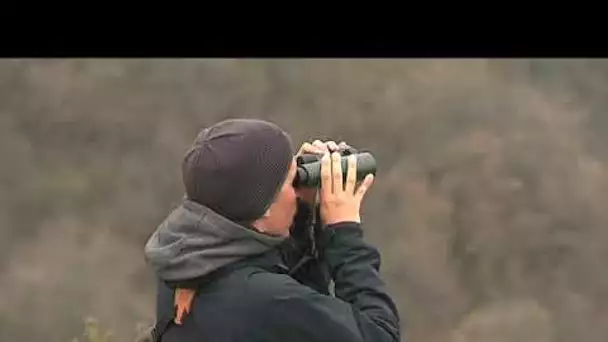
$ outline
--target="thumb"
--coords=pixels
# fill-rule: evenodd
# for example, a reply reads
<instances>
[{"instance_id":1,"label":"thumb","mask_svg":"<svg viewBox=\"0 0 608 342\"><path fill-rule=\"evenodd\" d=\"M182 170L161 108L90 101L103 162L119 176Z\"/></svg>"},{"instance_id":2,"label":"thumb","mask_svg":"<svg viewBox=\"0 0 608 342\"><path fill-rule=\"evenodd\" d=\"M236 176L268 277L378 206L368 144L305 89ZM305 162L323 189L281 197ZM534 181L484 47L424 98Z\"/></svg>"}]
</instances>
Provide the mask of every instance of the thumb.
<instances>
[{"instance_id":1,"label":"thumb","mask_svg":"<svg viewBox=\"0 0 608 342\"><path fill-rule=\"evenodd\" d=\"M369 189L372 185L374 181L374 175L372 174L368 174L364 179L361 185L360 185L356 191L356 196L359 201L363 199L364 196Z\"/></svg>"}]
</instances>

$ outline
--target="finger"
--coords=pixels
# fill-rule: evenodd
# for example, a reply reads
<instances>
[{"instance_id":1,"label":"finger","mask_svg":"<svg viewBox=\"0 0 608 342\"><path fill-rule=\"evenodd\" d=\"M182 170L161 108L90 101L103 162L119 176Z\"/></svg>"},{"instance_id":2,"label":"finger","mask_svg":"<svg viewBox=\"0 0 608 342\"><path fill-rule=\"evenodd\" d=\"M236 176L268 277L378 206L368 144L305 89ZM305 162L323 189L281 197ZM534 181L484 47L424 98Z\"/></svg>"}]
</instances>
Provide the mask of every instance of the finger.
<instances>
[{"instance_id":1,"label":"finger","mask_svg":"<svg viewBox=\"0 0 608 342\"><path fill-rule=\"evenodd\" d=\"M333 193L340 193L344 191L342 178L342 174L341 157L339 153L335 152L331 154L332 158L332 175Z\"/></svg>"},{"instance_id":2,"label":"finger","mask_svg":"<svg viewBox=\"0 0 608 342\"><path fill-rule=\"evenodd\" d=\"M321 154L322 153L329 152L329 151L326 145L320 140L315 140L312 144L315 148L319 150Z\"/></svg>"},{"instance_id":3,"label":"finger","mask_svg":"<svg viewBox=\"0 0 608 342\"><path fill-rule=\"evenodd\" d=\"M338 146L341 149L345 149L351 147L345 142L343 141L339 143Z\"/></svg>"},{"instance_id":4,"label":"finger","mask_svg":"<svg viewBox=\"0 0 608 342\"><path fill-rule=\"evenodd\" d=\"M348 156L348 166L346 183L345 187L345 191L349 194L354 194L356 182L356 172L357 174L356 165L356 156L352 155Z\"/></svg>"},{"instance_id":5,"label":"finger","mask_svg":"<svg viewBox=\"0 0 608 342\"><path fill-rule=\"evenodd\" d=\"M356 196L358 201L362 200L366 193L373 183L374 179L374 175L372 174L368 174L364 179L362 183L357 190L355 196Z\"/></svg>"},{"instance_id":6,"label":"finger","mask_svg":"<svg viewBox=\"0 0 608 342\"><path fill-rule=\"evenodd\" d=\"M331 170L331 162L329 153L325 153L321 159L321 186L320 195L324 198L328 198L332 193Z\"/></svg>"},{"instance_id":7,"label":"finger","mask_svg":"<svg viewBox=\"0 0 608 342\"><path fill-rule=\"evenodd\" d=\"M338 151L339 149L339 148L335 141L327 141L326 144L329 149L331 152Z\"/></svg>"},{"instance_id":8,"label":"finger","mask_svg":"<svg viewBox=\"0 0 608 342\"><path fill-rule=\"evenodd\" d=\"M320 149L317 147L307 142L305 142L301 147L297 154L298 156L305 153L309 153L320 154L324 153L324 150Z\"/></svg>"},{"instance_id":9,"label":"finger","mask_svg":"<svg viewBox=\"0 0 608 342\"><path fill-rule=\"evenodd\" d=\"M297 153L297 155L301 155L303 153L307 152L307 150L311 149L312 145L310 143L306 142L300 146L300 147Z\"/></svg>"}]
</instances>

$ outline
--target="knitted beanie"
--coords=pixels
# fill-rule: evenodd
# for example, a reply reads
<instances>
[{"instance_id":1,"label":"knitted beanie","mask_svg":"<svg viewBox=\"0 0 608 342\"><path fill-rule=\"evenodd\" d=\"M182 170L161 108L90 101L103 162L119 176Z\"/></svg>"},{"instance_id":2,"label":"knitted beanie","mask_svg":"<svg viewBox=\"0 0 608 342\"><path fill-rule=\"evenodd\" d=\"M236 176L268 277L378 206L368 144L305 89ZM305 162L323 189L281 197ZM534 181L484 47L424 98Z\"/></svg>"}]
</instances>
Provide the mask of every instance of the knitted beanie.
<instances>
[{"instance_id":1,"label":"knitted beanie","mask_svg":"<svg viewBox=\"0 0 608 342\"><path fill-rule=\"evenodd\" d=\"M261 120L247 119L228 119L200 131L184 158L182 165L182 174L187 198L208 207L226 218L239 222L250 222L261 217L273 201L287 177L294 153L290 137L275 124Z\"/></svg>"}]
</instances>

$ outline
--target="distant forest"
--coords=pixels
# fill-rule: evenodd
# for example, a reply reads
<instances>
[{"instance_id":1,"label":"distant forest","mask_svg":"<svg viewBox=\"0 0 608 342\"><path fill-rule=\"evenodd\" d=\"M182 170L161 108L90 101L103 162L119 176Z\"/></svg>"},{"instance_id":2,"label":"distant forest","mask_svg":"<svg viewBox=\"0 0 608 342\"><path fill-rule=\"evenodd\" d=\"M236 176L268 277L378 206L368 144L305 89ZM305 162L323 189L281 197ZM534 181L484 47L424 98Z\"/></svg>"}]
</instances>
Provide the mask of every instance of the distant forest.
<instances>
[{"instance_id":1,"label":"distant forest","mask_svg":"<svg viewBox=\"0 0 608 342\"><path fill-rule=\"evenodd\" d=\"M238 60L86 59L4 60L0 66L0 341L67 342L82 335L84 318L95 317L103 327L114 332L114 341L133 341L137 324L148 324L154 319L155 283L142 254L146 239L183 196L180 169L181 157L200 129L224 118L245 117L274 121L290 133L297 145L319 138L343 141L372 152L378 160L378 176L362 207L366 239L381 249L383 274L397 300L407 341L426 342L572 342L605 342L608 331L608 274L603 261L608 260L608 111L608 60L409 59L405 60Z\"/></svg>"}]
</instances>

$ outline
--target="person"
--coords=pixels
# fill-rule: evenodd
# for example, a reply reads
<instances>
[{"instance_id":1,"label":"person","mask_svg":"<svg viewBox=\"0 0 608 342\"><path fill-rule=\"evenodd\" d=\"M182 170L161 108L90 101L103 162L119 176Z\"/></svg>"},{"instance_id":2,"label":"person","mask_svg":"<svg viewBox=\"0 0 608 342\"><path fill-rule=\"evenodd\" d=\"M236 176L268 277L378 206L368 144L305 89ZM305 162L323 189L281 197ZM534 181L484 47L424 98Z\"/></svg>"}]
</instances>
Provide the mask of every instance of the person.
<instances>
[{"instance_id":1,"label":"person","mask_svg":"<svg viewBox=\"0 0 608 342\"><path fill-rule=\"evenodd\" d=\"M256 119L227 119L200 131L182 162L182 175L186 194L182 202L168 216L146 242L145 257L158 279L156 322L152 338L162 342L184 341L333 341L399 341L401 337L399 316L396 306L379 274L381 258L378 250L364 241L360 209L363 198L373 183L373 175L369 175L362 181L355 180L356 164L349 158L347 180L343 181L338 149L349 146L345 143L337 144L333 141L306 143L295 154L290 136L274 123ZM303 153L317 153L321 159L321 185L319 189L295 189L293 183L296 172L296 158ZM318 233L311 238L306 226L312 223ZM309 249L312 240L316 245L317 254L302 252ZM302 256L310 256L305 265L296 267Z\"/></svg>"}]
</instances>

